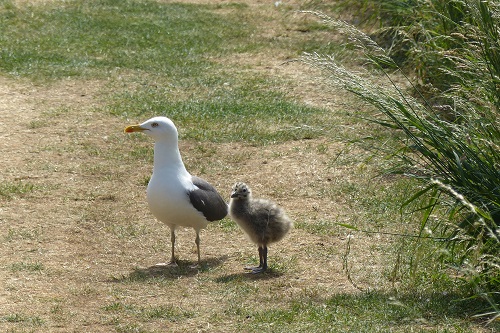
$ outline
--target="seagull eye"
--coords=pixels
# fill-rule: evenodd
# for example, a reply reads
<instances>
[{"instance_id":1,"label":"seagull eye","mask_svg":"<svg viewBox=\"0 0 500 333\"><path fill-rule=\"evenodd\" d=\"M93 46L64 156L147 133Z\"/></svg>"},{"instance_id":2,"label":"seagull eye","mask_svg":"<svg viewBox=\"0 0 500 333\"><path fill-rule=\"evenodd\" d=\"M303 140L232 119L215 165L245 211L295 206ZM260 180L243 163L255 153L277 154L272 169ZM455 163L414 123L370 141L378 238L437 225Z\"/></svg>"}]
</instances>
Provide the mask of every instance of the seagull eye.
<instances>
[{"instance_id":1,"label":"seagull eye","mask_svg":"<svg viewBox=\"0 0 500 333\"><path fill-rule=\"evenodd\" d=\"M151 124L151 127L155 128L159 126L159 124L155 122Z\"/></svg>"}]
</instances>

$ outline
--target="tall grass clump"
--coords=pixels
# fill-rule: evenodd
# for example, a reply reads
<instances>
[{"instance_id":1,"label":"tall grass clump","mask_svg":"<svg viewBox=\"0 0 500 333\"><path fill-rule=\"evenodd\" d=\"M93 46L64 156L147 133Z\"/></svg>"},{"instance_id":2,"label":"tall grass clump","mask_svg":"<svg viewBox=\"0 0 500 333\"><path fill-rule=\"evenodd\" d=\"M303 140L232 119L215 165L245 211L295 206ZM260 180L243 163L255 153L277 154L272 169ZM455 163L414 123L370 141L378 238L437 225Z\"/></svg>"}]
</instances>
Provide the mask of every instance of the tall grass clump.
<instances>
[{"instance_id":1,"label":"tall grass clump","mask_svg":"<svg viewBox=\"0 0 500 333\"><path fill-rule=\"evenodd\" d=\"M500 40L499 36L500 16L499 6L485 1L460 1L460 9L464 14L461 19L451 20L444 13L437 10L426 14L434 17L435 25L440 21L452 28L442 29L442 34L432 38L449 41L451 47L445 48L441 45L431 52L443 57L441 70L445 77L439 77L440 83L431 99L419 92L417 82L407 79L413 88L407 91L399 87L392 78L395 70L405 75L389 52L381 47L365 34L347 23L314 12L327 24L345 34L350 42L357 46L361 56L367 63L368 72L355 72L348 69L338 61L334 55L306 54L301 58L303 62L323 70L334 85L345 89L375 107L383 116L375 117L371 120L400 134L401 139L391 149L391 155L398 164L398 172L421 182L421 188L414 193L409 194L402 206L416 206L422 217L418 222L422 242L427 229L446 240L436 244L442 247L442 261L457 269L464 279L474 287L476 294L489 301L492 309L491 317L500 318L499 292L500 280L500 128L499 118L500 86ZM385 77L385 84L378 84ZM445 1L448 5L455 1ZM428 34L434 34L438 28Z\"/></svg>"},{"instance_id":2,"label":"tall grass clump","mask_svg":"<svg viewBox=\"0 0 500 333\"><path fill-rule=\"evenodd\" d=\"M500 59L498 53L498 9L500 3L494 1L432 0L428 1L410 0L406 1L394 0L365 0L361 1L341 0L339 6L353 8L356 13L360 12L364 26L374 27L376 21L379 27L371 30L370 36L383 47L389 57L401 67L412 72L416 78L415 82L428 99L440 102L443 98L450 104L450 100L445 98L446 92L458 84L462 89L471 91L473 95L486 82L477 80L488 74L482 71L493 70L490 74L498 71ZM463 83L464 79L468 80L468 90ZM477 57L477 53L482 53L481 57ZM454 92L461 94L466 91ZM489 84L495 81L489 80Z\"/></svg>"}]
</instances>

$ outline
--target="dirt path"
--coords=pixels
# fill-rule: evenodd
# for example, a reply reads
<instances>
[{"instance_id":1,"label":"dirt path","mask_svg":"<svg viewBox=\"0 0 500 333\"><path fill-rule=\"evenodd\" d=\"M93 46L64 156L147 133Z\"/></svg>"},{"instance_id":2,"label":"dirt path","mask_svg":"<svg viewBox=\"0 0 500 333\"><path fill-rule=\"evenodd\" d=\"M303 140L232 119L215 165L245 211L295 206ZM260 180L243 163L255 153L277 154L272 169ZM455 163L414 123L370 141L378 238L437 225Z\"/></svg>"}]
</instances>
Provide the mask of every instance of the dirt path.
<instances>
[{"instance_id":1,"label":"dirt path","mask_svg":"<svg viewBox=\"0 0 500 333\"><path fill-rule=\"evenodd\" d=\"M24 163L26 154L29 154L29 144L32 144L33 139L29 137L32 134L28 127L32 117L38 115L29 96L30 92L30 87L21 85L11 80L0 77L0 139L2 143L0 147L0 153L2 157L2 177L9 178L18 173L19 169Z\"/></svg>"}]
</instances>

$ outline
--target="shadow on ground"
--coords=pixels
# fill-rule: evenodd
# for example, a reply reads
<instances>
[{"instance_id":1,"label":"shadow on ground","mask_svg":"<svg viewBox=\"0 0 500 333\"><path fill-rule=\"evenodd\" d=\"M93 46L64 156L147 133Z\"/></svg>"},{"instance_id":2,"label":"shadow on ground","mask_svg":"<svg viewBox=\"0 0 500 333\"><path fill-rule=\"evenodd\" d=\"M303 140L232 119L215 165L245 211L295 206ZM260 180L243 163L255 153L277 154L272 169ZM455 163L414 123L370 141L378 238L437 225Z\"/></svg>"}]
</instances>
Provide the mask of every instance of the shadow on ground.
<instances>
[{"instance_id":1,"label":"shadow on ground","mask_svg":"<svg viewBox=\"0 0 500 333\"><path fill-rule=\"evenodd\" d=\"M202 272L210 270L223 264L227 260L227 256L223 256L216 258L203 259L200 266L195 262L184 260L177 260L177 266L160 265L156 265L146 268L134 268L134 270L127 275L123 275L119 277L112 277L109 281L118 283L125 282L137 282L160 279L176 279L180 277L189 277L194 276Z\"/></svg>"},{"instance_id":2,"label":"shadow on ground","mask_svg":"<svg viewBox=\"0 0 500 333\"><path fill-rule=\"evenodd\" d=\"M252 280L252 281L259 280L268 280L277 278L282 276L284 274L277 270L271 268L262 273L255 274L248 271L243 271L243 269L241 273L236 273L224 275L219 277L215 279L215 282L220 283L227 283L235 281L239 281Z\"/></svg>"}]
</instances>

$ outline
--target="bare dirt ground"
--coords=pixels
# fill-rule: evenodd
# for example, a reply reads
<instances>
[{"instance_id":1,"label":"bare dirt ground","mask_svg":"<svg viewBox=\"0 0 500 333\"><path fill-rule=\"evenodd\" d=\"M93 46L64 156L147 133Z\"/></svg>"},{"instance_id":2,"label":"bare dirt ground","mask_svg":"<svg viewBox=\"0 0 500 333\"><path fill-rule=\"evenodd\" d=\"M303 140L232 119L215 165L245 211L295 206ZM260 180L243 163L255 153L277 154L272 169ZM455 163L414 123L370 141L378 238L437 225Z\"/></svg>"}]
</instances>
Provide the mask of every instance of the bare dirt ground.
<instances>
[{"instance_id":1,"label":"bare dirt ground","mask_svg":"<svg viewBox=\"0 0 500 333\"><path fill-rule=\"evenodd\" d=\"M49 86L37 86L25 81L0 77L0 183L21 188L33 186L32 190L0 199L0 330L67 332L108 332L139 320L134 309L175 303L175 311L191 309L197 316L188 316L180 323L141 322L145 329L179 332L200 331L233 332L237 322L226 322L209 318L225 318L222 314L238 304L253 304L278 291L284 301L306 294L321 298L340 293L358 293L342 270L342 256L346 245L345 231L327 235L313 234L297 228L281 243L270 248L270 262L278 271L262 277L245 274L242 268L258 251L231 222L212 225L200 235L204 270L188 268L196 259L193 231L179 229L177 253L182 263L179 270L158 269L153 266L169 258L169 229L155 220L148 210L145 198L145 180L153 167L147 162L135 159L130 154L136 144L151 148L151 143L132 139L122 132L125 126L144 119L125 120L93 111L93 107L100 104L103 82L84 82L68 80ZM337 202L321 194L327 187L335 186L337 179L349 177L350 171L340 166L332 166L330 160L344 148L343 143L321 139L259 147L237 143L218 145L200 142L181 142L181 153L191 172L205 177L227 197L234 181L248 181L257 196L272 198L284 207L296 223L311 224L339 220L347 223L352 213L341 197ZM242 57L231 61L246 61L253 70L270 72L291 80L290 93L305 102L335 108L336 98L322 95L320 87L304 79L301 67L281 65L288 55L264 55L258 59ZM381 263L371 259L368 238L353 245L353 250L359 249L357 259L352 262L360 270L381 271ZM242 288L258 288L264 294L260 300L232 298L225 283L239 280ZM369 286L378 282L362 274L358 277ZM267 1L248 1L261 10ZM195 161L200 158L213 160L202 165ZM275 30L268 33L285 33Z\"/></svg>"}]
</instances>

